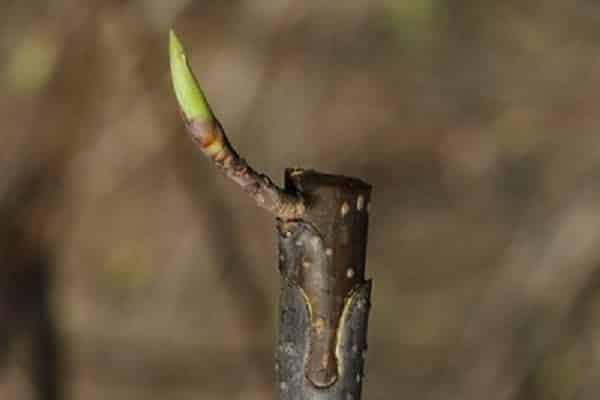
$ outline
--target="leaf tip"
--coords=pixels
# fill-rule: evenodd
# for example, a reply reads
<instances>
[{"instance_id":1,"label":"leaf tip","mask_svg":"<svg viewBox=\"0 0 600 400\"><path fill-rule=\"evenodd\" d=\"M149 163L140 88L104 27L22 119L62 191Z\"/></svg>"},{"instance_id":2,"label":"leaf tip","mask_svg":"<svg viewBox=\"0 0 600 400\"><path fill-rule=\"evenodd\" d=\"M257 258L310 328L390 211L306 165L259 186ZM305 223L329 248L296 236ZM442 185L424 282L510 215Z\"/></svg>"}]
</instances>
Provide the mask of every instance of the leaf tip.
<instances>
[{"instance_id":1,"label":"leaf tip","mask_svg":"<svg viewBox=\"0 0 600 400\"><path fill-rule=\"evenodd\" d=\"M183 113L188 120L195 119L212 119L213 115L202 91L188 63L184 49L181 43L173 29L169 31L169 46L171 77L174 91L180 107Z\"/></svg>"}]
</instances>

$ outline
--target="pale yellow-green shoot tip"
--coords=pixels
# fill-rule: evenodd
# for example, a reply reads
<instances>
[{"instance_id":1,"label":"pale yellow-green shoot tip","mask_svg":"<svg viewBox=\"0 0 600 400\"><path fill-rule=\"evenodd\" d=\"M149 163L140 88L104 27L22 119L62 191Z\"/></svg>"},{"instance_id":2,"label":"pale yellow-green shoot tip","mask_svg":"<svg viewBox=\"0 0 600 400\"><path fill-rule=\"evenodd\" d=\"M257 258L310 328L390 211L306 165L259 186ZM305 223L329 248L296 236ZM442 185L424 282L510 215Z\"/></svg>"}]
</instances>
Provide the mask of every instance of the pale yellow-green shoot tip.
<instances>
[{"instance_id":1,"label":"pale yellow-green shoot tip","mask_svg":"<svg viewBox=\"0 0 600 400\"><path fill-rule=\"evenodd\" d=\"M172 83L178 103L183 113L188 120L194 119L203 120L213 119L213 114L201 88L198 83L189 66L185 52L181 43L173 30L170 30L169 37L170 66Z\"/></svg>"}]
</instances>

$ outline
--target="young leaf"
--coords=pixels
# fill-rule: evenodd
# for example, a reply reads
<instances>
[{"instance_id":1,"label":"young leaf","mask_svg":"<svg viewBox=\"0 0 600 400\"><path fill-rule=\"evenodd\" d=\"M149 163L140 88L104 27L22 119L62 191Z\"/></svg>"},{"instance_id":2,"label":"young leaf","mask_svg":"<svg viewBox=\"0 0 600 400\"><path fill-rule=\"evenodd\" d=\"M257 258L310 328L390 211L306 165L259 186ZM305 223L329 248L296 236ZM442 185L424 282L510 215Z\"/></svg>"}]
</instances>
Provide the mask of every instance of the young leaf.
<instances>
[{"instance_id":1,"label":"young leaf","mask_svg":"<svg viewBox=\"0 0 600 400\"><path fill-rule=\"evenodd\" d=\"M195 120L209 120L213 119L213 114L202 90L190 68L185 52L181 43L172 29L169 36L170 62L172 83L178 103L185 117L188 121Z\"/></svg>"}]
</instances>

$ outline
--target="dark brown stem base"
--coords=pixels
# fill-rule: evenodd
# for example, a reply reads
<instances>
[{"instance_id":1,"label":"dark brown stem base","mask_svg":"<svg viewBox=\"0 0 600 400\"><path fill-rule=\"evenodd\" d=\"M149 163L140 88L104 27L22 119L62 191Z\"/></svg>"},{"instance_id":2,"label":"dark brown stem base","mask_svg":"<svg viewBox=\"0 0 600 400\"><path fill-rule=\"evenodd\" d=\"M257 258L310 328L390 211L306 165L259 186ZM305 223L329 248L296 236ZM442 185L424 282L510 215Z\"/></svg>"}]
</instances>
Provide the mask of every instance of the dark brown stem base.
<instances>
[{"instance_id":1,"label":"dark brown stem base","mask_svg":"<svg viewBox=\"0 0 600 400\"><path fill-rule=\"evenodd\" d=\"M286 192L299 194L306 203L306 210L301 219L278 221L281 283L279 343L277 357L278 392L280 400L359 400L361 393L370 300L371 282L365 279L365 262L371 186L357 179L295 169L286 171Z\"/></svg>"}]
</instances>

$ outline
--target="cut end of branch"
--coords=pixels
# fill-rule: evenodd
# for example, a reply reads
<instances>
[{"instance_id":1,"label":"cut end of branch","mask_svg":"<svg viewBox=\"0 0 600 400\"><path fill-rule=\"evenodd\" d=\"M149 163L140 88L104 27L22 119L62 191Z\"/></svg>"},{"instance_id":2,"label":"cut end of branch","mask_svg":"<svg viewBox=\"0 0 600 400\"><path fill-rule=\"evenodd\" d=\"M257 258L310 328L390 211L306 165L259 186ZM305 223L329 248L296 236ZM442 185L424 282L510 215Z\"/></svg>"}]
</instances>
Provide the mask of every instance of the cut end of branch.
<instances>
[{"instance_id":1,"label":"cut end of branch","mask_svg":"<svg viewBox=\"0 0 600 400\"><path fill-rule=\"evenodd\" d=\"M178 103L185 117L188 121L195 120L213 120L213 114L202 90L190 68L184 49L175 32L171 30L169 36L169 46L171 75L173 86Z\"/></svg>"}]
</instances>

